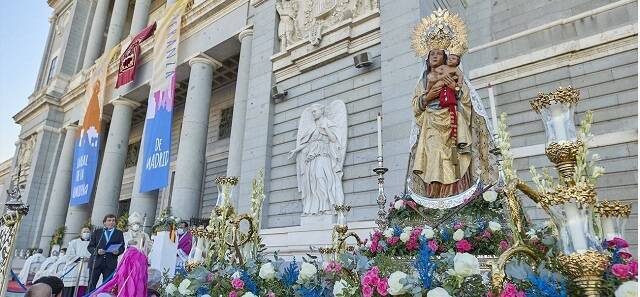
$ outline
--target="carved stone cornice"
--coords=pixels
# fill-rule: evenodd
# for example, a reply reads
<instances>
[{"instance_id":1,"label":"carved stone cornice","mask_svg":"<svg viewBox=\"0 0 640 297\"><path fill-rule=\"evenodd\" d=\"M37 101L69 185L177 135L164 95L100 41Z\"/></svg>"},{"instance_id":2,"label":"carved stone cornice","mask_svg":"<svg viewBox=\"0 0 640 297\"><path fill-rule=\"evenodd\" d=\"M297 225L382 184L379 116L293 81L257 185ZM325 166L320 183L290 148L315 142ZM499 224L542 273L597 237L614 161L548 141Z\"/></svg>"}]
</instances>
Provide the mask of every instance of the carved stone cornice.
<instances>
[{"instance_id":1,"label":"carved stone cornice","mask_svg":"<svg viewBox=\"0 0 640 297\"><path fill-rule=\"evenodd\" d=\"M250 4L255 7L257 7L261 5L262 4L268 0L251 0Z\"/></svg>"},{"instance_id":2,"label":"carved stone cornice","mask_svg":"<svg viewBox=\"0 0 640 297\"><path fill-rule=\"evenodd\" d=\"M27 118L31 115L45 108L52 107L57 109L61 107L57 100L50 96L45 94L31 102L28 105L13 116L14 121L18 124L20 124Z\"/></svg>"},{"instance_id":3,"label":"carved stone cornice","mask_svg":"<svg viewBox=\"0 0 640 297\"><path fill-rule=\"evenodd\" d=\"M272 56L271 59L273 63L273 71L277 82L284 80L328 63L348 55L380 43L381 32L380 31L380 13L377 9L368 14L358 18L349 18L330 27L323 29L321 39L316 47L312 45L312 41L308 39L302 40L290 45L283 51Z\"/></svg>"}]
</instances>

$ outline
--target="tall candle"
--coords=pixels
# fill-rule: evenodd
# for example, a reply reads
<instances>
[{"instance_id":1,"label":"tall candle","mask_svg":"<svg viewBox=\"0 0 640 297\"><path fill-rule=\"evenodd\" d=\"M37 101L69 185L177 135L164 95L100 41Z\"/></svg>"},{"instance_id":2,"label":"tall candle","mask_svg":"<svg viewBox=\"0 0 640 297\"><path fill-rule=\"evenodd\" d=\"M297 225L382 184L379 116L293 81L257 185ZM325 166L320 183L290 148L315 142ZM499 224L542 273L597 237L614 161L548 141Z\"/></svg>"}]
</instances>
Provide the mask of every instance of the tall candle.
<instances>
[{"instance_id":1,"label":"tall candle","mask_svg":"<svg viewBox=\"0 0 640 297\"><path fill-rule=\"evenodd\" d=\"M567 230L571 239L575 251L580 252L584 251L588 249L586 234L586 231L584 227L585 220L584 215L580 213L580 211L575 203L567 203L564 208L567 221Z\"/></svg>"},{"instance_id":2,"label":"tall candle","mask_svg":"<svg viewBox=\"0 0 640 297\"><path fill-rule=\"evenodd\" d=\"M496 107L494 94L493 89L493 88L490 83L488 86L489 101L490 105L490 110L491 114L494 133L496 133L498 128L498 121Z\"/></svg>"},{"instance_id":3,"label":"tall candle","mask_svg":"<svg viewBox=\"0 0 640 297\"><path fill-rule=\"evenodd\" d=\"M551 112L551 118L555 137L555 141L558 142L568 140L568 136L565 129L563 105L559 103L555 103L557 104L552 104L549 108Z\"/></svg>"},{"instance_id":4,"label":"tall candle","mask_svg":"<svg viewBox=\"0 0 640 297\"><path fill-rule=\"evenodd\" d=\"M383 156L382 145L382 118L380 113L378 113L377 120L377 141L378 153L378 157L382 157Z\"/></svg>"}]
</instances>

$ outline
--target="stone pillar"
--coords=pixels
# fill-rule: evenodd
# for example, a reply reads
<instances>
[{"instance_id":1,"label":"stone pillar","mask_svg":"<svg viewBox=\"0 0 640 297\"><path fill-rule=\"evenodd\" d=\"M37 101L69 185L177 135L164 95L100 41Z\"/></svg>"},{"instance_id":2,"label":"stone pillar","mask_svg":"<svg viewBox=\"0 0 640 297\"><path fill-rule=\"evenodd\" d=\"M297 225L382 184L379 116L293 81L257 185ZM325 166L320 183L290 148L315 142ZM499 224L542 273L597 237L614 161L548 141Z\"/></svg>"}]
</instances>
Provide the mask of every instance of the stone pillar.
<instances>
[{"instance_id":1,"label":"stone pillar","mask_svg":"<svg viewBox=\"0 0 640 297\"><path fill-rule=\"evenodd\" d=\"M133 186L131 204L129 213L137 212L147 217L147 227L152 226L155 219L158 195L158 190L156 190L145 192L139 192L142 168L144 167L144 134L140 146Z\"/></svg>"},{"instance_id":2,"label":"stone pillar","mask_svg":"<svg viewBox=\"0 0 640 297\"><path fill-rule=\"evenodd\" d=\"M42 247L49 247L49 243L57 228L64 225L67 214L67 207L69 204L70 197L71 179L73 160L75 139L78 126L74 124L65 127L66 132L56 171L55 173L53 186L46 213L43 230L40 243Z\"/></svg>"},{"instance_id":3,"label":"stone pillar","mask_svg":"<svg viewBox=\"0 0 640 297\"><path fill-rule=\"evenodd\" d=\"M68 208L65 223L66 228L65 235L63 239L63 246L67 246L68 242L77 237L83 225L88 222L91 212L91 210L88 204L77 206L71 206ZM103 223L99 222L101 223L96 226L101 227Z\"/></svg>"},{"instance_id":4,"label":"stone pillar","mask_svg":"<svg viewBox=\"0 0 640 297\"><path fill-rule=\"evenodd\" d=\"M135 3L131 26L130 31L130 35L135 35L142 31L146 27L148 23L149 12L151 0L137 0Z\"/></svg>"},{"instance_id":5,"label":"stone pillar","mask_svg":"<svg viewBox=\"0 0 640 297\"><path fill-rule=\"evenodd\" d=\"M48 72L47 66L49 61L49 54L51 50L52 42L55 30L55 24L58 18L54 15L49 18L50 27L49 30L45 48L40 64L38 76L34 90L36 93L45 83Z\"/></svg>"},{"instance_id":6,"label":"stone pillar","mask_svg":"<svg viewBox=\"0 0 640 297\"><path fill-rule=\"evenodd\" d=\"M111 0L98 0L95 11L93 17L91 28L84 59L83 64L83 69L86 69L92 66L95 62L96 58L98 58L101 52L103 35L105 28L107 20L109 9L109 5Z\"/></svg>"},{"instance_id":7,"label":"stone pillar","mask_svg":"<svg viewBox=\"0 0 640 297\"><path fill-rule=\"evenodd\" d=\"M239 33L238 37L241 43L241 47L235 92L232 124L230 138L228 162L227 169L227 176L241 176L241 166L243 146L244 135L246 116L246 109L249 85L249 80L253 34L253 29L246 29Z\"/></svg>"},{"instance_id":8,"label":"stone pillar","mask_svg":"<svg viewBox=\"0 0 640 297\"><path fill-rule=\"evenodd\" d=\"M189 64L191 68L187 96L185 105L179 146L176 164L176 172L173 187L171 205L173 214L184 219L189 219L194 216L198 216L199 202L201 198L203 180L209 111L212 91L213 71L221 64L211 58L201 55L190 59Z\"/></svg>"},{"instance_id":9,"label":"stone pillar","mask_svg":"<svg viewBox=\"0 0 640 297\"><path fill-rule=\"evenodd\" d=\"M110 213L116 214L118 207L118 203L124 170L133 110L140 104L136 102L123 97L119 97L111 102L114 107L102 160L91 217L92 223L98 225L102 223L103 216Z\"/></svg>"},{"instance_id":10,"label":"stone pillar","mask_svg":"<svg viewBox=\"0 0 640 297\"><path fill-rule=\"evenodd\" d=\"M129 0L115 0L113 8L110 22L106 40L105 45L105 51L108 51L115 46L121 42L123 33L124 25L126 20L128 9Z\"/></svg>"}]
</instances>

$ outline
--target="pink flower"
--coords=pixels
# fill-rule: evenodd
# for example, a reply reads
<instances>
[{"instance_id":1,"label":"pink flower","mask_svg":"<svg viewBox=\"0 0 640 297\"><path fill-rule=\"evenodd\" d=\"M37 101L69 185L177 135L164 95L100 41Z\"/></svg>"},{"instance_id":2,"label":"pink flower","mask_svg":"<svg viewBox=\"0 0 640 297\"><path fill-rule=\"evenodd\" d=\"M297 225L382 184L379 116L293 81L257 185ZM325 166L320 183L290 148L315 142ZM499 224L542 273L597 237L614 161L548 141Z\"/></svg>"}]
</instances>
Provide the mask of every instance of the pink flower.
<instances>
[{"instance_id":1,"label":"pink flower","mask_svg":"<svg viewBox=\"0 0 640 297\"><path fill-rule=\"evenodd\" d=\"M488 230L484 230L484 231L481 236L484 238L491 238L492 235L490 231Z\"/></svg>"},{"instance_id":2,"label":"pink flower","mask_svg":"<svg viewBox=\"0 0 640 297\"><path fill-rule=\"evenodd\" d=\"M373 287L366 285L368 286L363 285L362 288L362 293L364 297L369 297L373 296L374 291Z\"/></svg>"},{"instance_id":3,"label":"pink flower","mask_svg":"<svg viewBox=\"0 0 640 297\"><path fill-rule=\"evenodd\" d=\"M500 240L499 246L502 251L503 251L507 250L510 246L510 245L507 241L503 240L501 242Z\"/></svg>"},{"instance_id":4,"label":"pink flower","mask_svg":"<svg viewBox=\"0 0 640 297\"><path fill-rule=\"evenodd\" d=\"M388 282L387 278L383 278L378 282L377 289L378 294L382 296L386 296L388 294L387 289L388 291Z\"/></svg>"},{"instance_id":5,"label":"pink flower","mask_svg":"<svg viewBox=\"0 0 640 297\"><path fill-rule=\"evenodd\" d=\"M472 250L472 246L471 245L467 240L464 239L457 242L456 241L455 247L456 245L456 250L461 253L464 253Z\"/></svg>"},{"instance_id":6,"label":"pink flower","mask_svg":"<svg viewBox=\"0 0 640 297\"><path fill-rule=\"evenodd\" d=\"M237 290L239 290L243 289L244 285L244 283L241 279L237 278L234 278L231 282L233 288Z\"/></svg>"},{"instance_id":7,"label":"pink flower","mask_svg":"<svg viewBox=\"0 0 640 297\"><path fill-rule=\"evenodd\" d=\"M609 241L608 240L609 247L624 248L630 247L627 241L621 238L616 237Z\"/></svg>"},{"instance_id":8,"label":"pink flower","mask_svg":"<svg viewBox=\"0 0 640 297\"><path fill-rule=\"evenodd\" d=\"M276 297L276 294L272 292L269 292L267 296L268 297Z\"/></svg>"},{"instance_id":9,"label":"pink flower","mask_svg":"<svg viewBox=\"0 0 640 297\"><path fill-rule=\"evenodd\" d=\"M228 296L229 297L237 297L237 292L235 291L231 291Z\"/></svg>"},{"instance_id":10,"label":"pink flower","mask_svg":"<svg viewBox=\"0 0 640 297\"><path fill-rule=\"evenodd\" d=\"M625 264L613 264L611 268L611 272L617 277L621 279L625 279L628 278L631 272L631 267Z\"/></svg>"},{"instance_id":11,"label":"pink flower","mask_svg":"<svg viewBox=\"0 0 640 297\"><path fill-rule=\"evenodd\" d=\"M637 277L638 275L638 261L636 260L632 260L628 265L630 269L630 271L633 277Z\"/></svg>"},{"instance_id":12,"label":"pink flower","mask_svg":"<svg viewBox=\"0 0 640 297\"><path fill-rule=\"evenodd\" d=\"M390 245L394 245L401 239L397 236L394 236L392 237L388 239L387 238L387 243Z\"/></svg>"},{"instance_id":13,"label":"pink flower","mask_svg":"<svg viewBox=\"0 0 640 297\"><path fill-rule=\"evenodd\" d=\"M208 273L206 278L207 280L207 282L211 283L213 281L214 275L213 273Z\"/></svg>"},{"instance_id":14,"label":"pink flower","mask_svg":"<svg viewBox=\"0 0 640 297\"><path fill-rule=\"evenodd\" d=\"M631 259L632 258L632 254L629 252L628 248L624 248L619 251L619 253L620 257L625 260Z\"/></svg>"},{"instance_id":15,"label":"pink flower","mask_svg":"<svg viewBox=\"0 0 640 297\"><path fill-rule=\"evenodd\" d=\"M436 240L431 240L428 242L428 246L431 251L436 252L438 248L438 246L436 242L434 241Z\"/></svg>"},{"instance_id":16,"label":"pink flower","mask_svg":"<svg viewBox=\"0 0 640 297\"><path fill-rule=\"evenodd\" d=\"M507 283L504 287L504 289L500 295L500 297L525 297L525 293L522 291L518 291L516 285L511 283Z\"/></svg>"},{"instance_id":17,"label":"pink flower","mask_svg":"<svg viewBox=\"0 0 640 297\"><path fill-rule=\"evenodd\" d=\"M464 223L462 222L457 222L459 223L455 223L453 226L454 229L460 229L464 228Z\"/></svg>"},{"instance_id":18,"label":"pink flower","mask_svg":"<svg viewBox=\"0 0 640 297\"><path fill-rule=\"evenodd\" d=\"M337 273L341 271L342 269L342 268L341 264L335 261L330 261L326 267L324 269L325 272L330 273Z\"/></svg>"},{"instance_id":19,"label":"pink flower","mask_svg":"<svg viewBox=\"0 0 640 297\"><path fill-rule=\"evenodd\" d=\"M417 207L416 206L416 203L412 200L407 200L405 203L408 207L413 208Z\"/></svg>"}]
</instances>

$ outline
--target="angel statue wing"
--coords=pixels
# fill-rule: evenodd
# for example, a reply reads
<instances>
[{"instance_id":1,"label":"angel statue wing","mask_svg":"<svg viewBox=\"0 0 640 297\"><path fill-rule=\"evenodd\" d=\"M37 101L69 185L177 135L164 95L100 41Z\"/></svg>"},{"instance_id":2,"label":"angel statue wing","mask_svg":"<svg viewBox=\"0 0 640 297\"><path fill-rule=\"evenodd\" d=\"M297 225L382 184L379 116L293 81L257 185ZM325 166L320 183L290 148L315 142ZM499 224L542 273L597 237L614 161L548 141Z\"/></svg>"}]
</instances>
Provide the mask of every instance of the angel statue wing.
<instances>
[{"instance_id":1,"label":"angel statue wing","mask_svg":"<svg viewBox=\"0 0 640 297\"><path fill-rule=\"evenodd\" d=\"M346 154L347 136L348 127L347 126L347 112L345 103L339 100L335 100L326 106L324 114L330 122L335 126L329 128L335 133L337 137L336 145L333 148L336 154L336 166L335 171L340 173L340 177L342 177L342 170Z\"/></svg>"}]
</instances>

